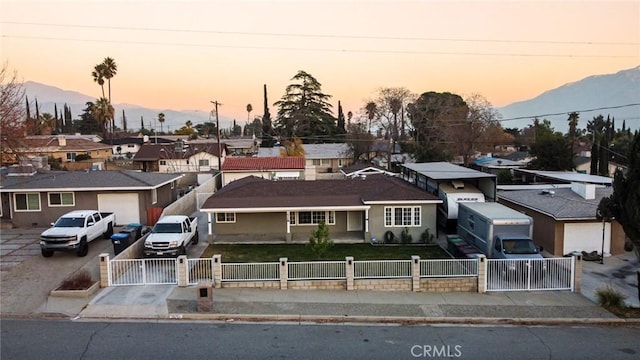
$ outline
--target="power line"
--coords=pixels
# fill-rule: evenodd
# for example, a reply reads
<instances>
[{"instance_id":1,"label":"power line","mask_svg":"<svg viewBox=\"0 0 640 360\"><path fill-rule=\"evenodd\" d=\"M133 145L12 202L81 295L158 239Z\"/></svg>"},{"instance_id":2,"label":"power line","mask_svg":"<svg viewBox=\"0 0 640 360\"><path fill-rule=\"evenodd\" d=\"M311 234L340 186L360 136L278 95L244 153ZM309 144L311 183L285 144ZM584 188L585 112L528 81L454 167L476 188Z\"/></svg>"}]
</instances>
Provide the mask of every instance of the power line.
<instances>
[{"instance_id":1,"label":"power line","mask_svg":"<svg viewBox=\"0 0 640 360\"><path fill-rule=\"evenodd\" d=\"M252 32L209 30L196 30L192 29L141 27L119 26L93 25L69 24L44 23L34 22L3 21L2 23L7 24L37 26L66 27L117 30L151 31L164 32L200 33L209 34L256 36L289 37L312 38L316 38L372 40L384 40L429 41L470 42L492 43L506 43L511 44L515 43L542 44L579 45L604 45L627 46L635 46L640 45L640 43L616 42L580 41L534 40L485 39L459 38L441 38L419 37L395 36L346 35L326 34L290 33L264 32Z\"/></svg>"},{"instance_id":2,"label":"power line","mask_svg":"<svg viewBox=\"0 0 640 360\"><path fill-rule=\"evenodd\" d=\"M545 117L547 116L551 116L566 115L572 112L578 112L576 113L586 112L590 112L603 110L614 109L629 107L636 106L640 106L640 103L633 103L629 104L621 105L602 107L597 108L582 110L572 110L559 113L553 113L533 115L517 117L510 118L497 120L500 122L518 120L537 118Z\"/></svg>"}]
</instances>

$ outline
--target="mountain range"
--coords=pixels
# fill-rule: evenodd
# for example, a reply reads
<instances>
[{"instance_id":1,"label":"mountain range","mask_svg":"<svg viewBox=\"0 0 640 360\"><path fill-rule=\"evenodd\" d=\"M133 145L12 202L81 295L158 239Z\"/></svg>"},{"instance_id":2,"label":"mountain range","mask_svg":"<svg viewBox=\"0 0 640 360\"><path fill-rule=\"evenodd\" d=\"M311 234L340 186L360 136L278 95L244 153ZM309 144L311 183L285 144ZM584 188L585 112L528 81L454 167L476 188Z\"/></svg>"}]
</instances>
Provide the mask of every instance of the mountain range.
<instances>
[{"instance_id":1,"label":"mountain range","mask_svg":"<svg viewBox=\"0 0 640 360\"><path fill-rule=\"evenodd\" d=\"M551 126L558 131L566 132L568 127L568 113L575 111L579 112L579 128L585 128L588 121L599 115L615 117L617 128L621 127L623 119L629 129L640 129L640 66L610 74L595 75L546 91L532 99L516 102L497 109L502 115L502 125L506 128L522 128L532 124L534 117L551 121ZM153 123L160 112L165 114L164 130L173 131L183 126L189 120L194 124L211 121L210 112L195 110L152 109L136 105L122 103L114 105L117 125L121 127L123 109L126 115L128 128L138 129L142 120L146 128L155 128L159 130L160 125ZM95 98L78 92L66 90L32 81L26 81L24 85L25 92L32 103L37 98L41 113L48 112L53 114L55 104L61 112L64 103L71 107L73 118L78 118L88 102L94 102ZM232 121L230 118L220 117L221 128L229 127Z\"/></svg>"}]
</instances>

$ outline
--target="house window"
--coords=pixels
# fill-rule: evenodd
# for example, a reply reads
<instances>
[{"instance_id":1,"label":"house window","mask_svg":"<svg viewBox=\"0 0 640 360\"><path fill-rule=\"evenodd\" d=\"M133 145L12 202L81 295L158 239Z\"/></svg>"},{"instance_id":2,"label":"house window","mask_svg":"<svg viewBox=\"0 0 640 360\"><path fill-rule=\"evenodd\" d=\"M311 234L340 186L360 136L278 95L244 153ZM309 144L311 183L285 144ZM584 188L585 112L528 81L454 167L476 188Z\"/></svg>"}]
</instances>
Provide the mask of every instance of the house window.
<instances>
[{"instance_id":1,"label":"house window","mask_svg":"<svg viewBox=\"0 0 640 360\"><path fill-rule=\"evenodd\" d=\"M209 159L199 159L198 161L198 165L202 167L206 167L209 166Z\"/></svg>"},{"instance_id":2,"label":"house window","mask_svg":"<svg viewBox=\"0 0 640 360\"><path fill-rule=\"evenodd\" d=\"M50 207L63 206L75 206L74 196L74 192L62 192L60 193L48 193L48 199Z\"/></svg>"},{"instance_id":3,"label":"house window","mask_svg":"<svg viewBox=\"0 0 640 360\"><path fill-rule=\"evenodd\" d=\"M322 165L331 165L331 160L329 159L322 159Z\"/></svg>"},{"instance_id":4,"label":"house window","mask_svg":"<svg viewBox=\"0 0 640 360\"><path fill-rule=\"evenodd\" d=\"M219 223L235 223L236 221L235 213L217 213L216 216L216 222Z\"/></svg>"},{"instance_id":5,"label":"house window","mask_svg":"<svg viewBox=\"0 0 640 360\"><path fill-rule=\"evenodd\" d=\"M159 164L162 166L166 165L166 160L161 160L160 159Z\"/></svg>"},{"instance_id":6,"label":"house window","mask_svg":"<svg viewBox=\"0 0 640 360\"><path fill-rule=\"evenodd\" d=\"M293 225L297 224L300 225L317 225L323 222L329 225L335 225L335 211L305 211L301 212L291 213L290 218L290 223Z\"/></svg>"},{"instance_id":7,"label":"house window","mask_svg":"<svg viewBox=\"0 0 640 360\"><path fill-rule=\"evenodd\" d=\"M290 212L289 215L289 220L291 225L296 225L296 212Z\"/></svg>"},{"instance_id":8,"label":"house window","mask_svg":"<svg viewBox=\"0 0 640 360\"><path fill-rule=\"evenodd\" d=\"M421 207L384 207L384 215L385 227L417 227L421 226Z\"/></svg>"},{"instance_id":9,"label":"house window","mask_svg":"<svg viewBox=\"0 0 640 360\"><path fill-rule=\"evenodd\" d=\"M66 157L67 161L71 162L75 161L76 157L76 153L66 153Z\"/></svg>"},{"instance_id":10,"label":"house window","mask_svg":"<svg viewBox=\"0 0 640 360\"><path fill-rule=\"evenodd\" d=\"M158 202L158 198L157 189L152 189L151 193L152 197L152 204L156 204Z\"/></svg>"},{"instance_id":11,"label":"house window","mask_svg":"<svg viewBox=\"0 0 640 360\"><path fill-rule=\"evenodd\" d=\"M15 211L41 211L40 204L40 193L15 193L14 196L14 203Z\"/></svg>"},{"instance_id":12,"label":"house window","mask_svg":"<svg viewBox=\"0 0 640 360\"><path fill-rule=\"evenodd\" d=\"M313 165L316 166L320 166L321 164L321 160L319 159L313 159L312 162Z\"/></svg>"}]
</instances>

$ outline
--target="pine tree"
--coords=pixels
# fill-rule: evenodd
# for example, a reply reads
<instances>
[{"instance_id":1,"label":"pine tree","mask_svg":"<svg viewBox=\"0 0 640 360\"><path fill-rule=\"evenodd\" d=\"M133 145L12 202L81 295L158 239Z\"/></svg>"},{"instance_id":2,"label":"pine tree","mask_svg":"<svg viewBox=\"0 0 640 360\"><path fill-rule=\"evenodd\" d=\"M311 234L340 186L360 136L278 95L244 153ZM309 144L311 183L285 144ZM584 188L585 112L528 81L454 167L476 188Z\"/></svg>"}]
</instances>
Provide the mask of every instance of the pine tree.
<instances>
[{"instance_id":1,"label":"pine tree","mask_svg":"<svg viewBox=\"0 0 640 360\"><path fill-rule=\"evenodd\" d=\"M267 88L266 84L263 85L264 97L264 113L262 119L262 138L261 147L273 147L274 143L273 134L272 124L268 105L267 94Z\"/></svg>"},{"instance_id":2,"label":"pine tree","mask_svg":"<svg viewBox=\"0 0 640 360\"><path fill-rule=\"evenodd\" d=\"M332 246L333 248L333 242L330 237L329 233L329 229L323 220L314 231L313 230L309 239L309 246L312 252L316 254L317 258L321 258Z\"/></svg>"},{"instance_id":3,"label":"pine tree","mask_svg":"<svg viewBox=\"0 0 640 360\"><path fill-rule=\"evenodd\" d=\"M345 118L342 107L340 101L338 101L338 110L337 125L337 129L338 133L343 134L347 133L346 132L345 123Z\"/></svg>"}]
</instances>

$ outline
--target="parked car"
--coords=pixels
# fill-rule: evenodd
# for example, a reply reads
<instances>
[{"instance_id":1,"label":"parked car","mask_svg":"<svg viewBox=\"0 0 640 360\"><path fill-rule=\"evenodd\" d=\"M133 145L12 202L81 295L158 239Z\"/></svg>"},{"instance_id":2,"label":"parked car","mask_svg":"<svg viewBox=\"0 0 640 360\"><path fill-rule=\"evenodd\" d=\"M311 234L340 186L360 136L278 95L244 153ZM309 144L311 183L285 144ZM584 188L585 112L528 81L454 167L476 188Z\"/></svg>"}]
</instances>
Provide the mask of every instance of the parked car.
<instances>
[{"instance_id":1,"label":"parked car","mask_svg":"<svg viewBox=\"0 0 640 360\"><path fill-rule=\"evenodd\" d=\"M43 257L52 257L55 251L75 251L78 257L82 257L86 256L88 252L88 243L100 237L109 238L113 233L113 229L115 222L115 213L100 212L93 210L76 210L63 215L55 222L51 224L52 227L44 231L40 236L41 253Z\"/></svg>"}]
</instances>

